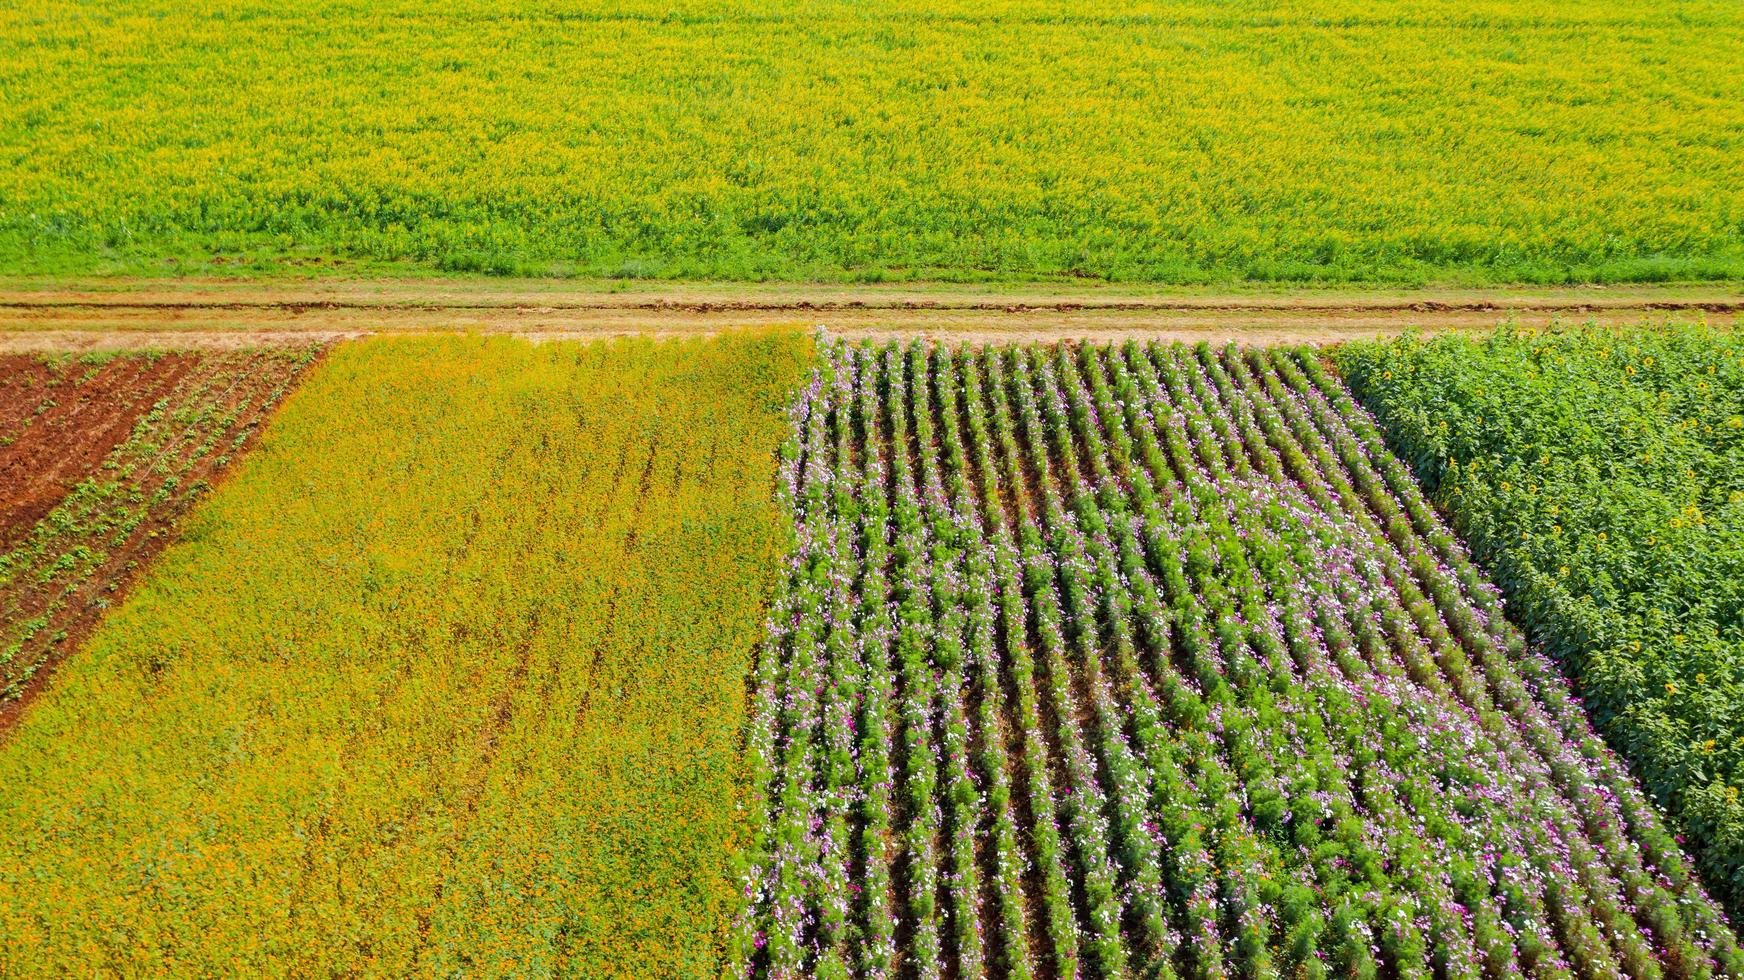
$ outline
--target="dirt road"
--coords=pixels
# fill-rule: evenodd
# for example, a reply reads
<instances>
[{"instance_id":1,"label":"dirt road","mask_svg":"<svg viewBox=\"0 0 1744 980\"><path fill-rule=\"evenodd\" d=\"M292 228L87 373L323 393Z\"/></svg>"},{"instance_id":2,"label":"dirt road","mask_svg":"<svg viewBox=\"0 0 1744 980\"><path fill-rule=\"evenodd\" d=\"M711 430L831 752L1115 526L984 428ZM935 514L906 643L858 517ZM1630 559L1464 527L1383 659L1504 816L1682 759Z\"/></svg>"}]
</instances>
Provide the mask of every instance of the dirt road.
<instances>
[{"instance_id":1,"label":"dirt road","mask_svg":"<svg viewBox=\"0 0 1744 980\"><path fill-rule=\"evenodd\" d=\"M819 285L614 283L501 279L212 280L0 280L0 351L251 345L273 341L330 339L384 332L471 330L548 338L699 334L742 325L782 323L820 325L846 337L922 336L975 342L1075 338L1106 341L1135 337L1264 343L1327 342L1395 333L1412 327L1430 331L1485 329L1508 320L1533 327L1559 322L1627 323L1698 319L1736 324L1744 315L1744 288L1737 285L1482 289L1231 291L1076 285Z\"/></svg>"}]
</instances>

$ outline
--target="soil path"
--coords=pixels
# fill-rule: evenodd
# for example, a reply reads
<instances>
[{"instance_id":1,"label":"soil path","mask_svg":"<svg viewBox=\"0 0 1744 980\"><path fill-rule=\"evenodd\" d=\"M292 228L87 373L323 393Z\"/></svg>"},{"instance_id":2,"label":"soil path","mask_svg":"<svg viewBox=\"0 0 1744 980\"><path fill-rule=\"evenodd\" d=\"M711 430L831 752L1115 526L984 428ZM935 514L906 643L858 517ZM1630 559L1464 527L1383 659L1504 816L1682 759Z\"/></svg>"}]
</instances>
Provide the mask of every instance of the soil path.
<instances>
[{"instance_id":1,"label":"soil path","mask_svg":"<svg viewBox=\"0 0 1744 980\"><path fill-rule=\"evenodd\" d=\"M1412 327L1430 331L1486 329L1507 320L1534 327L1559 322L1629 323L1672 319L1738 322L1744 314L1744 285L1388 290L1223 291L1045 284L969 285L622 284L560 280L472 279L241 280L0 280L0 351L202 346L225 347L338 338L383 332L472 329L537 337L704 334L735 326L780 323L820 325L847 337L923 336L976 342L1073 338L1108 341L1134 337L1262 343L1327 342L1395 333Z\"/></svg>"}]
</instances>

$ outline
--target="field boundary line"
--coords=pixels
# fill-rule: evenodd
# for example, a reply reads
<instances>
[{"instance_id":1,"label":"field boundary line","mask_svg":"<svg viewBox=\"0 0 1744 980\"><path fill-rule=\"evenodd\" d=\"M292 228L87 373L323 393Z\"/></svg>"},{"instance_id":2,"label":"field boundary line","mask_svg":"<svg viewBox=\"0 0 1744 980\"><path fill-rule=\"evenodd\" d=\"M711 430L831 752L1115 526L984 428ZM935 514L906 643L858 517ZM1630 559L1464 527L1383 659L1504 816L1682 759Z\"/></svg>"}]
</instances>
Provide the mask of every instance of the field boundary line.
<instances>
[{"instance_id":1,"label":"field boundary line","mask_svg":"<svg viewBox=\"0 0 1744 980\"><path fill-rule=\"evenodd\" d=\"M143 279L39 280L0 277L0 350L38 351L217 346L339 339L377 333L461 330L553 339L713 334L732 327L782 324L824 328L843 337L927 337L976 343L1075 339L1109 341L1128 339L1236 341L1249 344L1328 343L1418 329L1428 332L1487 330L1507 321L1529 327L1591 322L1619 325L1671 320L1705 320L1717 325L1744 322L1744 284L1550 288L1226 290L1044 284L887 284L581 283L558 280L149 280Z\"/></svg>"}]
</instances>

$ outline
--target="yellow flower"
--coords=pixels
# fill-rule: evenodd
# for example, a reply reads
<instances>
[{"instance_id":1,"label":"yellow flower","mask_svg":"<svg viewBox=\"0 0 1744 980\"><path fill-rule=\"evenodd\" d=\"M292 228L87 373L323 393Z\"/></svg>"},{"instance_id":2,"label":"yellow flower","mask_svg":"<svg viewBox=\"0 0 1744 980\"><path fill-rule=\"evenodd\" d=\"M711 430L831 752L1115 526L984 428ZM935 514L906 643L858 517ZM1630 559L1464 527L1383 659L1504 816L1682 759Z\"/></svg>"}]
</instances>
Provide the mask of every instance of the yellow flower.
<instances>
[{"instance_id":1,"label":"yellow flower","mask_svg":"<svg viewBox=\"0 0 1744 980\"><path fill-rule=\"evenodd\" d=\"M1677 692L1676 684L1667 682L1665 686L1666 692L1669 695L1675 695Z\"/></svg>"}]
</instances>

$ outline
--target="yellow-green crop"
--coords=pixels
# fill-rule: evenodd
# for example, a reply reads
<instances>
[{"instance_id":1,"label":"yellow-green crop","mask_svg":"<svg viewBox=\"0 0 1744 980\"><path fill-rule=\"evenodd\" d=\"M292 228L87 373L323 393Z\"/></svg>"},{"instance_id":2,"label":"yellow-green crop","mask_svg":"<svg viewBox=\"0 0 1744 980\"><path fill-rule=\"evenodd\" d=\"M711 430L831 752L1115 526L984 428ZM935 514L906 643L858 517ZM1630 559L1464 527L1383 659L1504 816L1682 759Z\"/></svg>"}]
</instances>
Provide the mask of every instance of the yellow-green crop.
<instances>
[{"instance_id":1,"label":"yellow-green crop","mask_svg":"<svg viewBox=\"0 0 1744 980\"><path fill-rule=\"evenodd\" d=\"M1289 2L941 0L760 4L734 0L413 3L408 0L17 0L0 13L0 271L64 272L279 268L336 257L370 267L707 278L978 279L1080 276L1163 282L1266 280L1461 282L1744 278L1744 7L1732 0L1643 0L1625 5L1559 0L1293 0Z\"/></svg>"},{"instance_id":2,"label":"yellow-green crop","mask_svg":"<svg viewBox=\"0 0 1744 980\"><path fill-rule=\"evenodd\" d=\"M789 430L784 408L813 354L803 334L760 333L719 340L575 345L463 338L369 341L336 349L295 393L238 472L191 519L186 533L0 745L0 974L576 974L714 974L739 897L732 858L750 839L740 740L745 718L745 673L792 530L773 493L777 449Z\"/></svg>"}]
</instances>

